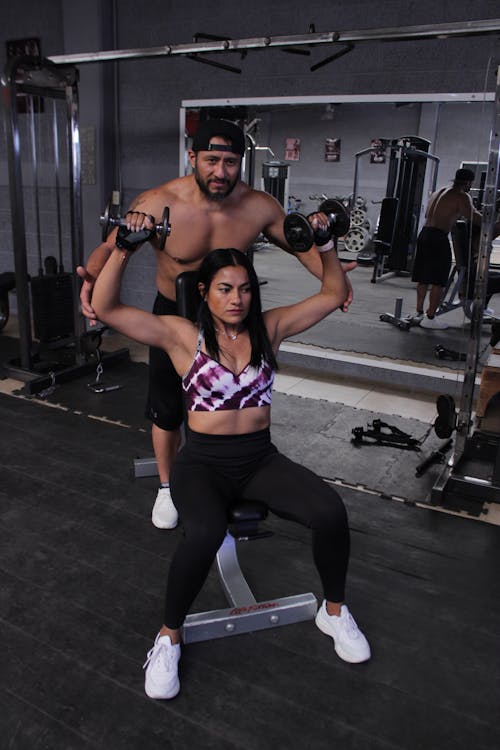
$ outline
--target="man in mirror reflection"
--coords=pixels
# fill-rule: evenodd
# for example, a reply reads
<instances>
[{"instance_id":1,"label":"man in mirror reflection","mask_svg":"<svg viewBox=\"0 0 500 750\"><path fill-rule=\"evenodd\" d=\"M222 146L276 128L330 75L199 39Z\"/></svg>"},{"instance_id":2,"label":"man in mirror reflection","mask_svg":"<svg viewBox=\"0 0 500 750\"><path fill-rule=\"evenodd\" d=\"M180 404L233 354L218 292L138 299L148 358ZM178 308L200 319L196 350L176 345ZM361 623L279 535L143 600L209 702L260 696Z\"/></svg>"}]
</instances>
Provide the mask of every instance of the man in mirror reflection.
<instances>
[{"instance_id":1,"label":"man in mirror reflection","mask_svg":"<svg viewBox=\"0 0 500 750\"><path fill-rule=\"evenodd\" d=\"M416 315L413 320L418 320L421 327L428 329L445 329L449 326L435 315L447 283L452 263L452 252L449 235L458 220L462 218L474 225L481 225L482 214L475 208L469 192L475 177L474 172L462 168L457 170L452 185L435 191L430 197L425 215L425 222L418 236L416 254L412 274L412 281L417 282ZM425 300L429 292L429 296L427 309L424 313Z\"/></svg>"}]
</instances>

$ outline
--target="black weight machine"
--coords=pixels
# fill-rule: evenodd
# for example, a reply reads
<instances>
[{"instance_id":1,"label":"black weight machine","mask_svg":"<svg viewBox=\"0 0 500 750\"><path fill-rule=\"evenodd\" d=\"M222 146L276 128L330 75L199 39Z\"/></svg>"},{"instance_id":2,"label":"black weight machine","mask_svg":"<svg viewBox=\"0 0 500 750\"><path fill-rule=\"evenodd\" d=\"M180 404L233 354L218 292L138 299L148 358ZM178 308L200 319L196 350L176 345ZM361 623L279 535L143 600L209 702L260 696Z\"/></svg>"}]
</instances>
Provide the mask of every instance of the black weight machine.
<instances>
[{"instance_id":1,"label":"black weight machine","mask_svg":"<svg viewBox=\"0 0 500 750\"><path fill-rule=\"evenodd\" d=\"M96 369L95 353L99 347L89 345L89 335L96 342L95 334L87 332L79 307L79 282L75 268L83 263L82 213L81 202L81 164L78 98L78 70L71 65L57 65L43 58L32 56L18 56L8 60L2 78L2 86L5 109L9 180L19 332L19 357L2 365L7 374L24 382L24 392L32 395ZM42 238L53 239L46 220L50 213L57 217L58 259L52 253L43 259ZM71 269L68 273L63 267L63 227L68 222L70 227L69 236L64 238L71 246ZM129 358L129 352L126 348L101 356L110 364ZM28 266L36 266L30 257L34 235L38 270L31 274ZM40 194L44 195L44 205L40 205ZM64 130L65 140L59 133ZM45 210L49 204L52 212Z\"/></svg>"},{"instance_id":2,"label":"black weight machine","mask_svg":"<svg viewBox=\"0 0 500 750\"><path fill-rule=\"evenodd\" d=\"M491 131L489 157L483 196L483 204L479 251L473 301L472 299L470 333L460 405L457 413L453 410L453 428L456 432L453 454L433 487L431 498L434 504L460 509L481 511L484 502L500 502L500 420L488 420L472 418L475 383L480 354L481 332L489 269L500 174L500 66L496 78L496 109ZM493 324L491 346L498 344L500 334Z\"/></svg>"},{"instance_id":3,"label":"black weight machine","mask_svg":"<svg viewBox=\"0 0 500 750\"><path fill-rule=\"evenodd\" d=\"M433 163L433 171L431 179L431 193L436 189L439 158L429 152L430 142L417 136L405 136L392 140L383 140L383 144L390 152L386 191L386 195L382 202L378 225L373 242L373 249L362 250L357 260L362 264L368 261L374 264L371 282L376 283L395 275L407 274L411 269L415 248L426 172L429 161ZM355 154L355 166L353 200L355 200L358 190L360 158L374 151L372 146Z\"/></svg>"}]
</instances>

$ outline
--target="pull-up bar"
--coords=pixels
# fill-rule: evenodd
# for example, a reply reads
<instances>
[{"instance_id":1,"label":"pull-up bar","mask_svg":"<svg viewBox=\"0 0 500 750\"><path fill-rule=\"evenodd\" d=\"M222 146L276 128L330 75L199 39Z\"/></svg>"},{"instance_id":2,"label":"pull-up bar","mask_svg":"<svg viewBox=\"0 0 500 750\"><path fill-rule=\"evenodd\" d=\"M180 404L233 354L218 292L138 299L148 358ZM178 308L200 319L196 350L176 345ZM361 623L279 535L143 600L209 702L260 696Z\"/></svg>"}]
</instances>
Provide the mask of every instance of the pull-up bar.
<instances>
[{"instance_id":1,"label":"pull-up bar","mask_svg":"<svg viewBox=\"0 0 500 750\"><path fill-rule=\"evenodd\" d=\"M284 48L320 45L338 43L350 45L356 42L383 41L405 41L486 35L500 32L500 19L487 19L485 20L467 21L444 24L345 31L311 32L303 35L269 36L241 39L208 40L186 44L166 45L157 47L68 54L49 57L50 61L57 64L77 64L93 62L164 56L186 55L271 48Z\"/></svg>"}]
</instances>

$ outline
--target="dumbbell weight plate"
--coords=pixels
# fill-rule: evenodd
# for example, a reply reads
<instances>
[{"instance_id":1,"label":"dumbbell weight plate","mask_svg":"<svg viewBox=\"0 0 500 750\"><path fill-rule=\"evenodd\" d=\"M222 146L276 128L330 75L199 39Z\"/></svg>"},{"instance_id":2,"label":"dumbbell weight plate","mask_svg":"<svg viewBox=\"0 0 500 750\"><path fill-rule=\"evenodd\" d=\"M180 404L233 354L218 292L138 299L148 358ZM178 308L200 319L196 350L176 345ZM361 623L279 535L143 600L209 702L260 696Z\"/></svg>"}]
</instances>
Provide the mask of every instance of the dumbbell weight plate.
<instances>
[{"instance_id":1,"label":"dumbbell weight plate","mask_svg":"<svg viewBox=\"0 0 500 750\"><path fill-rule=\"evenodd\" d=\"M284 224L284 234L288 244L296 252L306 252L312 247L314 240L313 230L307 218L301 214L292 212L285 217Z\"/></svg>"},{"instance_id":2,"label":"dumbbell weight plate","mask_svg":"<svg viewBox=\"0 0 500 750\"><path fill-rule=\"evenodd\" d=\"M102 227L102 232L101 236L103 243L107 238L111 228L110 225L110 203L108 202L103 213L100 218L100 222L99 222Z\"/></svg>"},{"instance_id":3,"label":"dumbbell weight plate","mask_svg":"<svg viewBox=\"0 0 500 750\"><path fill-rule=\"evenodd\" d=\"M348 232L350 225L350 217L348 212L342 203L334 199L328 199L320 204L318 211L327 214L328 216L333 215L334 219L332 229L332 235L338 237L344 236Z\"/></svg>"},{"instance_id":4,"label":"dumbbell weight plate","mask_svg":"<svg viewBox=\"0 0 500 750\"><path fill-rule=\"evenodd\" d=\"M357 253L365 249L369 241L369 236L367 231L362 227L352 227L344 237L344 246L347 251Z\"/></svg>"},{"instance_id":5,"label":"dumbbell weight plate","mask_svg":"<svg viewBox=\"0 0 500 750\"><path fill-rule=\"evenodd\" d=\"M351 211L350 216L351 226L363 226L366 219L366 212L360 208L355 208Z\"/></svg>"},{"instance_id":6,"label":"dumbbell weight plate","mask_svg":"<svg viewBox=\"0 0 500 750\"><path fill-rule=\"evenodd\" d=\"M160 250L163 250L165 246L167 237L169 236L171 230L171 226L169 222L169 208L165 207L163 212L161 225L156 224L156 229L158 237Z\"/></svg>"}]
</instances>

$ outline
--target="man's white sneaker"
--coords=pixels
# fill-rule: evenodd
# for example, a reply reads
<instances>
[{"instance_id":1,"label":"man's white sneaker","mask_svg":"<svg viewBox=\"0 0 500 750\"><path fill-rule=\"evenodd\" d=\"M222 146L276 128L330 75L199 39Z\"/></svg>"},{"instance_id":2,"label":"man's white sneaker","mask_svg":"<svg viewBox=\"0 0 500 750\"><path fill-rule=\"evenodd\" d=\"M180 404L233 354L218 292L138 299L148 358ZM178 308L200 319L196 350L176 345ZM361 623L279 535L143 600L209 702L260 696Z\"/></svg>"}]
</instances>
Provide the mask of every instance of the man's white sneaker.
<instances>
[{"instance_id":1,"label":"man's white sneaker","mask_svg":"<svg viewBox=\"0 0 500 750\"><path fill-rule=\"evenodd\" d=\"M350 613L346 605L342 605L340 616L333 616L329 615L326 609L326 601L324 601L317 613L315 621L318 628L327 635L331 636L334 640L334 647L338 656L345 661L351 663L358 663L366 661L370 659L371 655L370 647L366 638L359 629L354 619Z\"/></svg>"},{"instance_id":2,"label":"man's white sneaker","mask_svg":"<svg viewBox=\"0 0 500 750\"><path fill-rule=\"evenodd\" d=\"M447 329L449 326L445 323L440 320L436 317L430 318L426 315L420 322L420 327L428 329L441 330Z\"/></svg>"},{"instance_id":3,"label":"man's white sneaker","mask_svg":"<svg viewBox=\"0 0 500 750\"><path fill-rule=\"evenodd\" d=\"M160 488L158 492L152 512L152 522L155 527L162 529L172 529L176 527L178 522L178 513L172 501L170 490L169 488Z\"/></svg>"},{"instance_id":4,"label":"man's white sneaker","mask_svg":"<svg viewBox=\"0 0 500 750\"><path fill-rule=\"evenodd\" d=\"M178 675L178 664L181 653L179 644L172 645L169 635L161 636L158 633L153 648L148 652L146 661L143 668L146 668L145 681L145 691L148 697L156 699L172 699L179 693L180 685Z\"/></svg>"}]
</instances>

